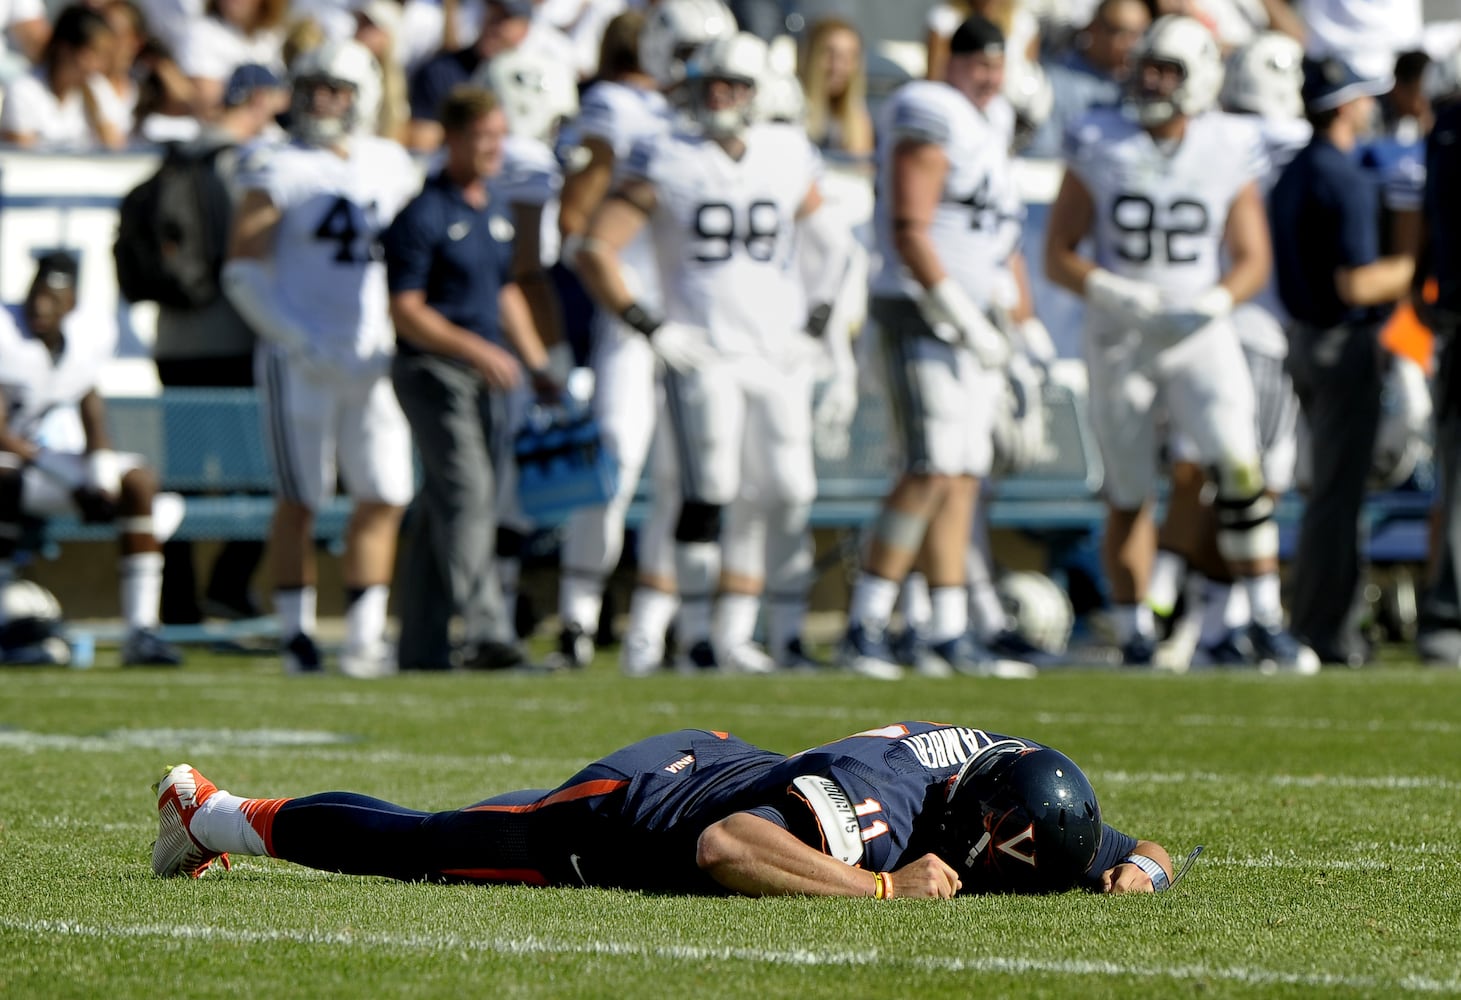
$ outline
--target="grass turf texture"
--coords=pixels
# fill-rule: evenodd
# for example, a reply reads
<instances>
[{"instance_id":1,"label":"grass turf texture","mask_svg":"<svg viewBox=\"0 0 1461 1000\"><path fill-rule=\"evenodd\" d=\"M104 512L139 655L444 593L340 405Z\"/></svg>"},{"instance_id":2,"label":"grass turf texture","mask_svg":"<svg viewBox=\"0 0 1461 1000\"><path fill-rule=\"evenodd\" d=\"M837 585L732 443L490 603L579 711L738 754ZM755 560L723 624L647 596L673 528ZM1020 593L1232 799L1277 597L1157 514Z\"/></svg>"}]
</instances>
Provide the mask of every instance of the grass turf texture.
<instances>
[{"instance_id":1,"label":"grass turf texture","mask_svg":"<svg viewBox=\"0 0 1461 1000\"><path fill-rule=\"evenodd\" d=\"M1461 993L1461 752L1461 674L1394 665L1309 679L1218 673L1182 677L1073 672L1027 682L910 680L894 685L839 676L621 679L606 656L581 675L411 676L380 682L280 677L274 662L195 654L186 671L3 671L0 685L0 996L502 996L1013 997L1386 995ZM903 718L930 718L1032 737L1064 749L1088 770L1111 823L1182 853L1197 842L1208 848L1181 887L1160 897L967 898L951 902L653 897L606 891L430 886L322 874L255 857L195 880L155 880L147 863L157 821L148 784L181 759L236 794L281 796L345 787L424 808L453 808L507 788L556 785L582 763L642 736L683 726L729 729L758 744L788 751Z\"/></svg>"}]
</instances>

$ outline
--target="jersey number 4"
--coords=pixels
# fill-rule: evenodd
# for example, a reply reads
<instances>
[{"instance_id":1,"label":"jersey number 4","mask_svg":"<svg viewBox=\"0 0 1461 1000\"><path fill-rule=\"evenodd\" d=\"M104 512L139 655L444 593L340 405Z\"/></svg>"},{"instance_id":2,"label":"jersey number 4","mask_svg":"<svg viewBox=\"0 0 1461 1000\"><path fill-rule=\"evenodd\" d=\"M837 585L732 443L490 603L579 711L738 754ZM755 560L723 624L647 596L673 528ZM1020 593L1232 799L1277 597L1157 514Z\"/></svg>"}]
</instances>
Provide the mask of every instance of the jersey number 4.
<instances>
[{"instance_id":1,"label":"jersey number 4","mask_svg":"<svg viewBox=\"0 0 1461 1000\"><path fill-rule=\"evenodd\" d=\"M1149 263L1160 247L1168 263L1189 263L1198 260L1197 252L1183 249L1185 238L1201 236L1207 232L1209 220L1208 211L1202 203L1191 199L1176 199L1160 210L1152 200L1143 195L1121 194L1112 204L1112 223L1119 234L1116 241L1116 252L1122 259L1135 263Z\"/></svg>"},{"instance_id":2,"label":"jersey number 4","mask_svg":"<svg viewBox=\"0 0 1461 1000\"><path fill-rule=\"evenodd\" d=\"M335 199L322 218L314 233L315 239L338 244L334 258L337 263L362 264L380 259L381 251L375 233L366 221L375 211L375 204L370 205L363 211L347 198L340 196Z\"/></svg>"},{"instance_id":3,"label":"jersey number 4","mask_svg":"<svg viewBox=\"0 0 1461 1000\"><path fill-rule=\"evenodd\" d=\"M697 243L694 258L698 263L717 263L730 259L736 242L743 243L750 257L757 262L769 262L774 258L780 227L780 214L775 202L759 200L750 203L743 218L738 218L735 208L727 202L711 202L700 205L695 211L694 224Z\"/></svg>"}]
</instances>

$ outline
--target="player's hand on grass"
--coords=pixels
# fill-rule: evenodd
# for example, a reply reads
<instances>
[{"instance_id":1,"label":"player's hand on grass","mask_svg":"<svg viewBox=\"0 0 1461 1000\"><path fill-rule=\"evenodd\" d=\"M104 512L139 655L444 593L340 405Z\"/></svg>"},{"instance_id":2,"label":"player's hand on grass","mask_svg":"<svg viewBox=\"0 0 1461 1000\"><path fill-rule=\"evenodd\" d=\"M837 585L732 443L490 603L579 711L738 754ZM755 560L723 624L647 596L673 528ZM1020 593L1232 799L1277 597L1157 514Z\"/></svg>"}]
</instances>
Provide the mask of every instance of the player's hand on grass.
<instances>
[{"instance_id":1,"label":"player's hand on grass","mask_svg":"<svg viewBox=\"0 0 1461 1000\"><path fill-rule=\"evenodd\" d=\"M1123 863L1102 873L1101 885L1103 893L1112 894L1137 893L1151 893L1155 891L1152 879L1149 875L1136 865L1131 863Z\"/></svg>"},{"instance_id":2,"label":"player's hand on grass","mask_svg":"<svg viewBox=\"0 0 1461 1000\"><path fill-rule=\"evenodd\" d=\"M894 887L894 898L952 898L961 887L962 883L954 869L934 854L930 853L891 873Z\"/></svg>"}]
</instances>

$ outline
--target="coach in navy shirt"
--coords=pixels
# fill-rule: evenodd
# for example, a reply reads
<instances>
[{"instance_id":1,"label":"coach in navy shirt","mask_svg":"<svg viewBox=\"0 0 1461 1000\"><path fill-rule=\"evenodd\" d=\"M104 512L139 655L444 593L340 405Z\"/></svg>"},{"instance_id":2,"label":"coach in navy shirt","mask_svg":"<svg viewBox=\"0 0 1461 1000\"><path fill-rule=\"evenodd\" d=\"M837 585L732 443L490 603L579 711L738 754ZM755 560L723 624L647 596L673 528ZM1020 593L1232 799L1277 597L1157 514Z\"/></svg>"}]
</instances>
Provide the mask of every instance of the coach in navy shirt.
<instances>
[{"instance_id":1,"label":"coach in navy shirt","mask_svg":"<svg viewBox=\"0 0 1461 1000\"><path fill-rule=\"evenodd\" d=\"M521 664L494 567L495 514L492 458L493 396L508 393L527 375L547 389L547 357L521 290L511 279L513 229L506 206L492 201L487 181L501 169L507 118L492 93L466 85L451 92L441 113L445 142L445 164L395 220L383 238L398 349L392 373L395 390L412 429L424 477L402 545L399 658L402 669L445 669L454 663L448 625L454 612L463 615L467 645L460 659L465 665L491 669Z\"/></svg>"},{"instance_id":2,"label":"coach in navy shirt","mask_svg":"<svg viewBox=\"0 0 1461 1000\"><path fill-rule=\"evenodd\" d=\"M1379 422L1383 364L1378 332L1393 303L1406 293L1415 268L1412 257L1380 257L1380 211L1374 177L1362 169L1354 152L1374 113L1374 96L1386 89L1387 81L1362 79L1342 61L1306 61L1303 91L1306 113L1314 129L1313 140L1287 165L1270 195L1270 219L1279 294L1291 317L1289 367L1310 432L1312 476L1300 531L1291 602L1292 631L1326 662L1358 665L1368 657L1356 626L1359 589L1362 579L1359 520Z\"/></svg>"}]
</instances>

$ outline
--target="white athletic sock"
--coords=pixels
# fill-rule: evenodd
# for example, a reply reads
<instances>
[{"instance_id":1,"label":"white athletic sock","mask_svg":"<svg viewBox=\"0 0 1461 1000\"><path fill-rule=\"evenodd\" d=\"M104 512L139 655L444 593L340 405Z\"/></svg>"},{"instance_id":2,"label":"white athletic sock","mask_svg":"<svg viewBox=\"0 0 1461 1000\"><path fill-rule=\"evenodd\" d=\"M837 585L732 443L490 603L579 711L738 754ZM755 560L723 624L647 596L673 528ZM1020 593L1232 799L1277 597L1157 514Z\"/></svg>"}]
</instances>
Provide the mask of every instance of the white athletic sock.
<instances>
[{"instance_id":1,"label":"white athletic sock","mask_svg":"<svg viewBox=\"0 0 1461 1000\"><path fill-rule=\"evenodd\" d=\"M586 633L593 633L597 626L602 609L603 586L602 581L567 573L561 577L559 588L559 613L562 626L576 625Z\"/></svg>"},{"instance_id":2,"label":"white athletic sock","mask_svg":"<svg viewBox=\"0 0 1461 1000\"><path fill-rule=\"evenodd\" d=\"M275 610L279 620L280 634L285 642L300 633L312 638L316 631L316 590L314 586L308 585L300 587L275 590L274 595Z\"/></svg>"},{"instance_id":3,"label":"white athletic sock","mask_svg":"<svg viewBox=\"0 0 1461 1000\"><path fill-rule=\"evenodd\" d=\"M1227 610L1233 586L1229 583L1207 580L1203 605L1202 627L1199 641L1202 646L1207 647L1215 645L1226 637L1231 629L1227 622Z\"/></svg>"},{"instance_id":4,"label":"white athletic sock","mask_svg":"<svg viewBox=\"0 0 1461 1000\"><path fill-rule=\"evenodd\" d=\"M971 583L968 588L968 611L969 617L981 641L987 641L1009 627L1006 613L993 582L986 580L979 583Z\"/></svg>"},{"instance_id":5,"label":"white athletic sock","mask_svg":"<svg viewBox=\"0 0 1461 1000\"><path fill-rule=\"evenodd\" d=\"M222 853L261 856L267 853L263 839L250 823L242 807L247 800L218 789L195 813L189 825L189 831L194 840L208 850Z\"/></svg>"},{"instance_id":6,"label":"white athletic sock","mask_svg":"<svg viewBox=\"0 0 1461 1000\"><path fill-rule=\"evenodd\" d=\"M1242 579L1243 589L1249 605L1251 620L1261 626L1270 627L1283 625L1283 610L1281 598L1281 584L1277 572L1270 572Z\"/></svg>"},{"instance_id":7,"label":"white athletic sock","mask_svg":"<svg viewBox=\"0 0 1461 1000\"><path fill-rule=\"evenodd\" d=\"M384 639L386 629L389 586L379 583L364 589L357 598L350 602L346 610L346 631L345 646L347 650L367 650Z\"/></svg>"},{"instance_id":8,"label":"white athletic sock","mask_svg":"<svg viewBox=\"0 0 1461 1000\"><path fill-rule=\"evenodd\" d=\"M932 611L929 587L925 576L918 572L912 572L905 578L899 595L898 606L903 618L904 627L920 634L927 634L932 615Z\"/></svg>"},{"instance_id":9,"label":"white athletic sock","mask_svg":"<svg viewBox=\"0 0 1461 1000\"><path fill-rule=\"evenodd\" d=\"M146 552L123 556L120 563L120 598L122 617L130 630L158 628L162 584L163 556L158 552Z\"/></svg>"},{"instance_id":10,"label":"white athletic sock","mask_svg":"<svg viewBox=\"0 0 1461 1000\"><path fill-rule=\"evenodd\" d=\"M641 586L636 588L632 595L628 627L625 639L626 645L632 644L649 651L655 659L663 657L666 633L678 610L679 602L677 595Z\"/></svg>"},{"instance_id":11,"label":"white athletic sock","mask_svg":"<svg viewBox=\"0 0 1461 1000\"><path fill-rule=\"evenodd\" d=\"M959 638L968 630L968 592L964 586L945 586L930 588L931 617L928 632L928 641L936 643Z\"/></svg>"},{"instance_id":12,"label":"white athletic sock","mask_svg":"<svg viewBox=\"0 0 1461 1000\"><path fill-rule=\"evenodd\" d=\"M722 593L716 603L714 613L713 644L717 654L726 653L752 643L761 605L761 596L741 593Z\"/></svg>"},{"instance_id":13,"label":"white athletic sock","mask_svg":"<svg viewBox=\"0 0 1461 1000\"><path fill-rule=\"evenodd\" d=\"M1123 604L1113 606L1111 613L1118 642L1123 646L1130 642L1137 636L1152 637L1156 632L1151 609L1144 604Z\"/></svg>"},{"instance_id":14,"label":"white athletic sock","mask_svg":"<svg viewBox=\"0 0 1461 1000\"><path fill-rule=\"evenodd\" d=\"M852 591L849 613L849 623L858 623L871 632L881 632L886 630L899 595L899 583L863 571L859 574Z\"/></svg>"},{"instance_id":15,"label":"white athletic sock","mask_svg":"<svg viewBox=\"0 0 1461 1000\"><path fill-rule=\"evenodd\" d=\"M1183 575L1186 569L1186 560L1175 552L1163 549L1158 551L1148 585L1145 602L1158 616L1169 617L1173 614L1180 591Z\"/></svg>"},{"instance_id":16,"label":"white athletic sock","mask_svg":"<svg viewBox=\"0 0 1461 1000\"><path fill-rule=\"evenodd\" d=\"M1228 596L1225 607L1224 618L1226 624L1229 629L1242 628L1247 626L1255 620L1252 614L1248 593L1245 587L1238 585L1233 585L1228 588Z\"/></svg>"}]
</instances>

